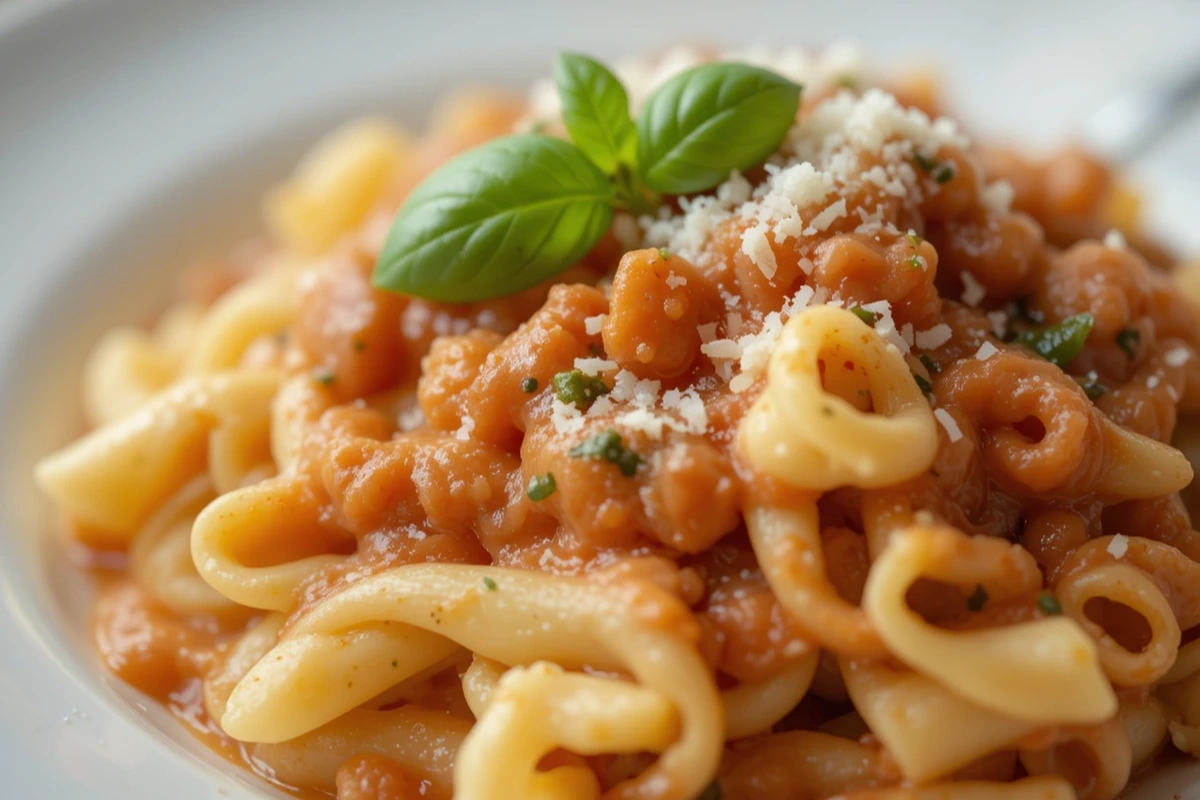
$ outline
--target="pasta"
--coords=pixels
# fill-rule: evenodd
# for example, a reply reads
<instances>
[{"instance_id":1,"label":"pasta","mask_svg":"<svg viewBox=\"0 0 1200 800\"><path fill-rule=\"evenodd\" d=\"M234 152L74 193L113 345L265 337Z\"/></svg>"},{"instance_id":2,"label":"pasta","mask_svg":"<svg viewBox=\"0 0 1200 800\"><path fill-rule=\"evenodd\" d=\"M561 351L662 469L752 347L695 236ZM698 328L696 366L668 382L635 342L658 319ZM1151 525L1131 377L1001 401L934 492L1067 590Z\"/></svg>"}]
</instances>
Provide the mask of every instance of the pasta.
<instances>
[{"instance_id":1,"label":"pasta","mask_svg":"<svg viewBox=\"0 0 1200 800\"><path fill-rule=\"evenodd\" d=\"M92 623L97 650L110 670L160 701L222 752L299 796L362 800L992 800L1111 800L1162 759L1200 754L1200 540L1187 511L1200 389L1200 320L1190 299L1196 270L1170 274L1171 256L1138 232L1138 196L1100 162L1072 148L1042 159L971 146L922 82L879 87L844 50L714 53L682 48L619 68L636 116L670 76L709 59L764 65L805 88L776 150L701 192L641 191L637 175L614 172L612 224L556 277L456 303L392 291L377 266L398 248L394 223L461 152L515 131L541 131L526 146L579 136L556 95L540 83L527 101L483 92L450 97L419 138L380 118L355 121L325 138L264 201L265 243L236 252L205 291L190 290L147 331L120 328L97 342L83 372L83 407L90 431L40 462L35 476L74 538L117 570L102 581ZM440 254L466 286L460 254L488 252L492 270L518 238L587 215L574 206L551 220L512 218L498 239L482 228ZM450 191L436 202L479 210L506 200ZM530 262L560 246L551 236Z\"/></svg>"}]
</instances>

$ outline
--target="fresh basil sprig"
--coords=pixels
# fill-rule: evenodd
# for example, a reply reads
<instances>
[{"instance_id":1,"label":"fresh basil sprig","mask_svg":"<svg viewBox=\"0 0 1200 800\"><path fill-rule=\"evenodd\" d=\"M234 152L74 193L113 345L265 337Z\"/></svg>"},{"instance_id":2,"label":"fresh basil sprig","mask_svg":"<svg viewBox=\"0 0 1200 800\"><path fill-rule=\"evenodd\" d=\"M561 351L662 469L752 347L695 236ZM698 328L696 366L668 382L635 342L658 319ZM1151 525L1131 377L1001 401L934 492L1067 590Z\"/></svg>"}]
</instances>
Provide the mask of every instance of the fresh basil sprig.
<instances>
[{"instance_id":1,"label":"fresh basil sprig","mask_svg":"<svg viewBox=\"0 0 1200 800\"><path fill-rule=\"evenodd\" d=\"M579 54L562 53L556 61L553 77L562 106L562 119L572 141L605 173L613 174L621 163L634 164L637 148L637 131L629 112L627 92L617 77L597 61Z\"/></svg>"},{"instance_id":2,"label":"fresh basil sprig","mask_svg":"<svg viewBox=\"0 0 1200 800\"><path fill-rule=\"evenodd\" d=\"M743 170L764 161L779 145L796 119L801 87L774 73L742 64L714 63L689 69L664 83L647 101L638 120L638 157L641 177L649 188L665 193L684 194L707 190L726 180L733 169Z\"/></svg>"},{"instance_id":3,"label":"fresh basil sprig","mask_svg":"<svg viewBox=\"0 0 1200 800\"><path fill-rule=\"evenodd\" d=\"M611 223L614 207L641 213L653 211L661 193L682 194L707 190L727 179L731 171L759 164L780 145L796 116L801 88L774 73L740 64L717 63L698 66L671 79L649 96L638 124L630 118L627 93L617 78L600 63L579 54L562 54L553 73L562 104L563 122L572 141L534 134L507 137L484 144L444 164L415 189L399 211L375 266L373 282L379 288L442 302L471 302L512 294L554 277L577 261L601 239Z\"/></svg>"}]
</instances>

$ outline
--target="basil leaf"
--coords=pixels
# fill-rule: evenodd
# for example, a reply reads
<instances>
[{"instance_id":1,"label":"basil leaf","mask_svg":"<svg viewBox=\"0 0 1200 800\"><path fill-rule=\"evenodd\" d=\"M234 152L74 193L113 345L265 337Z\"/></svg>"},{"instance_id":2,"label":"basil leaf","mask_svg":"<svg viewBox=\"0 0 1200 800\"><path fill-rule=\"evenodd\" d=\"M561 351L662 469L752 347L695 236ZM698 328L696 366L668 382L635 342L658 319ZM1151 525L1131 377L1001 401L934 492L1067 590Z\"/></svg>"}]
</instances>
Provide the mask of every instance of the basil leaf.
<instances>
[{"instance_id":1,"label":"basil leaf","mask_svg":"<svg viewBox=\"0 0 1200 800\"><path fill-rule=\"evenodd\" d=\"M780 145L796 118L801 87L776 74L742 64L716 63L698 66L669 79L649 97L638 118L638 165L644 184L657 191L674 194L693 193L711 188L726 180L733 169L743 170L762 162Z\"/></svg>"},{"instance_id":2,"label":"basil leaf","mask_svg":"<svg viewBox=\"0 0 1200 800\"><path fill-rule=\"evenodd\" d=\"M606 174L614 173L619 163L632 163L636 155L637 133L629 112L627 92L618 78L599 62L579 54L561 53L554 66L554 79L562 106L562 119L573 142Z\"/></svg>"},{"instance_id":3,"label":"basil leaf","mask_svg":"<svg viewBox=\"0 0 1200 800\"><path fill-rule=\"evenodd\" d=\"M547 280L578 261L606 231L611 221L613 190L607 178L570 142L539 135L521 135L494 140L449 161L418 186L400 209L374 269L373 284L379 288L443 302L470 302L508 295Z\"/></svg>"},{"instance_id":4,"label":"basil leaf","mask_svg":"<svg viewBox=\"0 0 1200 800\"><path fill-rule=\"evenodd\" d=\"M1082 349L1095 320L1090 313L1085 312L1066 318L1054 326L1022 332L1016 337L1015 341L1032 349L1040 355L1061 368L1070 363Z\"/></svg>"}]
</instances>

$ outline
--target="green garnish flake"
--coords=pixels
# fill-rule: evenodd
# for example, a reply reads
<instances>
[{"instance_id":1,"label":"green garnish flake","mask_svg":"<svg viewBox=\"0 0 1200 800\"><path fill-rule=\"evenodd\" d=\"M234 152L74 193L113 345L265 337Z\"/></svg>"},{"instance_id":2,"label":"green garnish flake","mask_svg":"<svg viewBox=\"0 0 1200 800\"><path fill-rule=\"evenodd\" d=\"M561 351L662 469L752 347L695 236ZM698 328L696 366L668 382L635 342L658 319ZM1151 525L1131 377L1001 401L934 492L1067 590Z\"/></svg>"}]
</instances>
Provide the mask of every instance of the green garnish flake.
<instances>
[{"instance_id":1,"label":"green garnish flake","mask_svg":"<svg viewBox=\"0 0 1200 800\"><path fill-rule=\"evenodd\" d=\"M520 384L520 387L523 392L529 394L537 391L539 384L538 380L531 376L523 379Z\"/></svg>"},{"instance_id":2,"label":"green garnish flake","mask_svg":"<svg viewBox=\"0 0 1200 800\"><path fill-rule=\"evenodd\" d=\"M569 457L605 460L617 465L624 476L629 477L633 476L644 461L635 451L627 447L619 433L610 429L593 436L571 449L568 453Z\"/></svg>"},{"instance_id":3,"label":"green garnish flake","mask_svg":"<svg viewBox=\"0 0 1200 800\"><path fill-rule=\"evenodd\" d=\"M714 779L696 798L696 800L724 800L724 794L719 782Z\"/></svg>"},{"instance_id":4,"label":"green garnish flake","mask_svg":"<svg viewBox=\"0 0 1200 800\"><path fill-rule=\"evenodd\" d=\"M851 313L852 313L869 326L874 326L877 319L876 314L860 306L855 306L850 309Z\"/></svg>"},{"instance_id":5,"label":"green garnish flake","mask_svg":"<svg viewBox=\"0 0 1200 800\"><path fill-rule=\"evenodd\" d=\"M1089 375L1074 378L1084 391L1088 398L1094 402L1107 393L1107 388L1098 381L1098 377L1094 371L1087 374Z\"/></svg>"},{"instance_id":6,"label":"green garnish flake","mask_svg":"<svg viewBox=\"0 0 1200 800\"><path fill-rule=\"evenodd\" d=\"M555 375L552 382L556 395L561 402L574 405L581 410L587 410L597 398L609 392L609 387L598 377L585 375L580 369L574 369L567 372L562 372Z\"/></svg>"},{"instance_id":7,"label":"green garnish flake","mask_svg":"<svg viewBox=\"0 0 1200 800\"><path fill-rule=\"evenodd\" d=\"M672 255L670 251L666 248L658 248L658 252L661 258L665 261L671 259Z\"/></svg>"},{"instance_id":8,"label":"green garnish flake","mask_svg":"<svg viewBox=\"0 0 1200 800\"><path fill-rule=\"evenodd\" d=\"M922 270L926 268L926 263L923 258L919 255L914 254L906 259L907 262L912 269Z\"/></svg>"},{"instance_id":9,"label":"green garnish flake","mask_svg":"<svg viewBox=\"0 0 1200 800\"><path fill-rule=\"evenodd\" d=\"M967 607L969 611L974 613L982 610L990 597L982 585L977 584L973 593L967 600Z\"/></svg>"},{"instance_id":10,"label":"green garnish flake","mask_svg":"<svg viewBox=\"0 0 1200 800\"><path fill-rule=\"evenodd\" d=\"M528 484L526 493L530 500L537 502L544 500L553 494L557 488L555 479L552 473L548 472L543 475L533 475Z\"/></svg>"},{"instance_id":11,"label":"green garnish flake","mask_svg":"<svg viewBox=\"0 0 1200 800\"><path fill-rule=\"evenodd\" d=\"M332 385L335 381L336 377L334 373L327 368L318 368L313 371L312 375L314 382L327 387Z\"/></svg>"},{"instance_id":12,"label":"green garnish flake","mask_svg":"<svg viewBox=\"0 0 1200 800\"><path fill-rule=\"evenodd\" d=\"M918 386L925 395L928 396L932 395L932 387L929 381L920 375L914 373L913 376Z\"/></svg>"},{"instance_id":13,"label":"green garnish flake","mask_svg":"<svg viewBox=\"0 0 1200 800\"><path fill-rule=\"evenodd\" d=\"M838 87L854 90L858 88L858 80L855 76L842 74L837 77L834 82Z\"/></svg>"},{"instance_id":14,"label":"green garnish flake","mask_svg":"<svg viewBox=\"0 0 1200 800\"><path fill-rule=\"evenodd\" d=\"M1053 326L1025 331L1017 335L1014 341L1029 348L1061 368L1067 366L1081 351L1094 324L1094 317L1089 313L1085 312L1067 318Z\"/></svg>"},{"instance_id":15,"label":"green garnish flake","mask_svg":"<svg viewBox=\"0 0 1200 800\"><path fill-rule=\"evenodd\" d=\"M483 577L483 583L485 587L488 591L496 591L498 587L497 583L490 577Z\"/></svg>"},{"instance_id":16,"label":"green garnish flake","mask_svg":"<svg viewBox=\"0 0 1200 800\"><path fill-rule=\"evenodd\" d=\"M1126 354L1131 359L1136 358L1138 353L1140 341L1140 334L1138 330L1131 328L1125 328L1118 332L1115 338L1116 343Z\"/></svg>"},{"instance_id":17,"label":"green garnish flake","mask_svg":"<svg viewBox=\"0 0 1200 800\"><path fill-rule=\"evenodd\" d=\"M944 184L952 180L955 174L954 166L952 162L940 162L933 158L916 152L913 159L921 169L930 174L938 184Z\"/></svg>"},{"instance_id":18,"label":"green garnish flake","mask_svg":"<svg viewBox=\"0 0 1200 800\"><path fill-rule=\"evenodd\" d=\"M931 375L937 375L941 370L940 365L927 354L922 354L917 357L922 364Z\"/></svg>"},{"instance_id":19,"label":"green garnish flake","mask_svg":"<svg viewBox=\"0 0 1200 800\"><path fill-rule=\"evenodd\" d=\"M1037 598L1037 606L1043 613L1049 616L1056 616L1062 614L1061 606L1055 597L1051 594L1047 592L1040 592Z\"/></svg>"},{"instance_id":20,"label":"green garnish flake","mask_svg":"<svg viewBox=\"0 0 1200 800\"><path fill-rule=\"evenodd\" d=\"M906 234L906 238L914 249L915 250L919 248L923 241L915 232L910 231L910 232Z\"/></svg>"}]
</instances>

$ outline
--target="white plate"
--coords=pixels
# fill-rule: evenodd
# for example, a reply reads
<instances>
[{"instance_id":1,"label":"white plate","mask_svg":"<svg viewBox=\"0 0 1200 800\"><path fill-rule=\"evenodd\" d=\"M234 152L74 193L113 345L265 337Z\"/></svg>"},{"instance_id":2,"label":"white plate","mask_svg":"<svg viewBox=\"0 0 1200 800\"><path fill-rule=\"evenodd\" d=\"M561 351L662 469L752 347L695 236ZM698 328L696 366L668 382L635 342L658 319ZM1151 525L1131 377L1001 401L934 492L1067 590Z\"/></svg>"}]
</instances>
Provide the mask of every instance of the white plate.
<instances>
[{"instance_id":1,"label":"white plate","mask_svg":"<svg viewBox=\"0 0 1200 800\"><path fill-rule=\"evenodd\" d=\"M1167 2L1105 7L1088 3L875 4L866 0L809 7L793 2L734 5L617 0L593 5L566 3L329 2L169 3L145 0L34 3L0 0L0 438L3 454L0 505L0 797L172 798L176 800L262 797L262 786L206 751L153 704L103 674L87 640L87 582L64 563L48 515L28 476L34 460L71 436L77 419L78 371L88 344L113 323L147 319L166 297L176 267L193 256L216 255L256 227L259 192L286 171L307 142L336 121L362 111L385 110L408 122L419 122L439 90L473 78L519 85L546 68L555 49L566 46L608 57L647 50L671 40L817 42L851 33L887 61L931 42L951 74L962 107L985 127L1022 131L1041 141L1062 130L1133 64L1161 64L1200 22L1200 9ZM1200 180L1200 163L1177 157L1147 173L1175 175L1167 224L1194 218L1196 194L1181 173ZM1057 40L1053 59L1036 46L1086 12L1090 26L1087 41ZM1073 92L1046 98L1042 73L1052 67ZM1172 786L1148 788L1145 798L1169 797L1192 781L1184 774ZM1120 43L1123 60L1090 58L1105 42ZM1178 223L1174 230L1200 251L1196 230ZM1147 33L1131 42L1126 32L1136 23Z\"/></svg>"}]
</instances>

